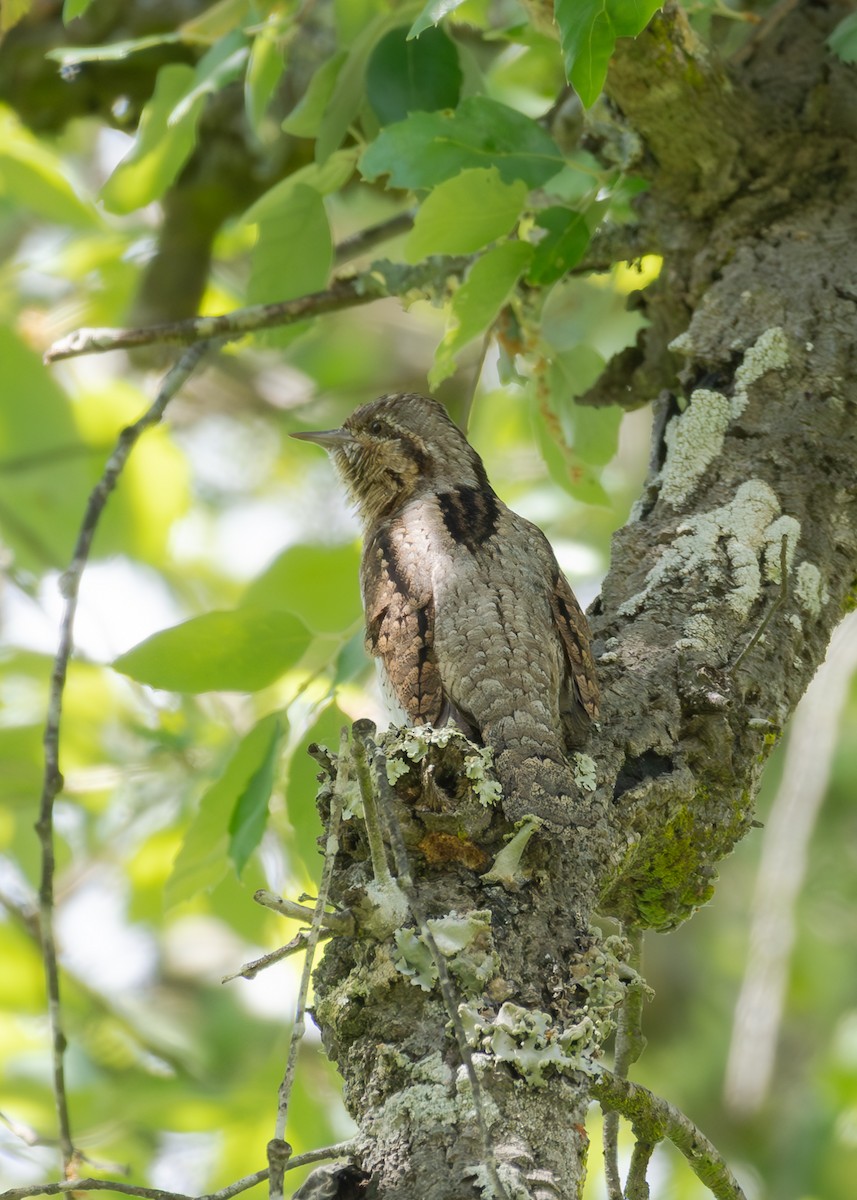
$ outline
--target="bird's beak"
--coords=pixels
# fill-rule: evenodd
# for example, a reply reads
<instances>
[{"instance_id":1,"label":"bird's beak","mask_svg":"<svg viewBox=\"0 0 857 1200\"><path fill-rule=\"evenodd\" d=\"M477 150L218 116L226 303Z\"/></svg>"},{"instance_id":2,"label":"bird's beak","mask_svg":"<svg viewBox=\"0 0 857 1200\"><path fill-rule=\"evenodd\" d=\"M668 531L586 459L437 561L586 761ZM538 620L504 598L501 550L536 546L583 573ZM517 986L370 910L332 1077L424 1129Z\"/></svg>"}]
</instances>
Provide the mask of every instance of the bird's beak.
<instances>
[{"instance_id":1,"label":"bird's beak","mask_svg":"<svg viewBox=\"0 0 857 1200\"><path fill-rule=\"evenodd\" d=\"M296 439L314 442L329 451L342 448L354 440L352 436L344 427L323 431L306 431L294 432L289 435Z\"/></svg>"}]
</instances>

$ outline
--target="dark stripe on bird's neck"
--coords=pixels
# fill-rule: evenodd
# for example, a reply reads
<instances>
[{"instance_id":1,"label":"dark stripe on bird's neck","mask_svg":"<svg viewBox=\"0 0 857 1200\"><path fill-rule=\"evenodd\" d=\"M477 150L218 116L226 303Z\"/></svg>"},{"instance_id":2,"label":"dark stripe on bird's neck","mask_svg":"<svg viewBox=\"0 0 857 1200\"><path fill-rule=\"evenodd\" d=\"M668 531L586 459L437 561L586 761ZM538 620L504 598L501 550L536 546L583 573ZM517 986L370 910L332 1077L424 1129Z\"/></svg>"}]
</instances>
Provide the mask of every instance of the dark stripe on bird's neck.
<instances>
[{"instance_id":1,"label":"dark stripe on bird's neck","mask_svg":"<svg viewBox=\"0 0 857 1200\"><path fill-rule=\"evenodd\" d=\"M465 486L438 495L438 501L443 522L452 540L467 547L472 553L496 532L499 513L498 499L486 480L483 467L481 474L485 485L477 487Z\"/></svg>"}]
</instances>

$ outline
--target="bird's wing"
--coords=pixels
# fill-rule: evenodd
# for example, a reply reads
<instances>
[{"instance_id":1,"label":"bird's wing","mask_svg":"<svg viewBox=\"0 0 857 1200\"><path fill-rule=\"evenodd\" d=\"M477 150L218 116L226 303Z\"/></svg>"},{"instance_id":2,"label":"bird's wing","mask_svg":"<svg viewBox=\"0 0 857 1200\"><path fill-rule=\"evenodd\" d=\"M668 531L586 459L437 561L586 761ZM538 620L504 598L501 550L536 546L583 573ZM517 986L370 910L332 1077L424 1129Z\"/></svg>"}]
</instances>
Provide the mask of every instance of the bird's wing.
<instances>
[{"instance_id":1,"label":"bird's wing","mask_svg":"<svg viewBox=\"0 0 857 1200\"><path fill-rule=\"evenodd\" d=\"M361 578L366 621L366 647L369 654L380 657L392 690L410 720L416 724L440 722L444 707L443 689L434 651L434 606L430 587L417 582L386 530L380 530L371 538L364 551Z\"/></svg>"},{"instance_id":2,"label":"bird's wing","mask_svg":"<svg viewBox=\"0 0 857 1200\"><path fill-rule=\"evenodd\" d=\"M599 689L590 644L589 627L585 616L562 572L557 567L555 580L550 599L552 613L566 657L575 693L580 705L591 720L597 720L599 715Z\"/></svg>"}]
</instances>

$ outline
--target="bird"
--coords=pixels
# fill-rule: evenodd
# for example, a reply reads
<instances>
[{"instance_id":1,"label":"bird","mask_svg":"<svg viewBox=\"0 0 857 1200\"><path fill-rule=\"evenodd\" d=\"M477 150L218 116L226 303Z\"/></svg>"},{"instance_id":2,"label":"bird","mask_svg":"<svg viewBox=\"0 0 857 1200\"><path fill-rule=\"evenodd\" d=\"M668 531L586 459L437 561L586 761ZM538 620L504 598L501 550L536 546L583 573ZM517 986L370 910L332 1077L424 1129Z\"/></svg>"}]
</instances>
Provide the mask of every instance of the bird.
<instances>
[{"instance_id":1,"label":"bird","mask_svg":"<svg viewBox=\"0 0 857 1200\"><path fill-rule=\"evenodd\" d=\"M558 827L574 826L577 789L570 754L585 743L592 723L599 718L599 693L587 621L542 530L507 507L489 484L483 461L437 399L414 393L391 393L359 406L338 429L292 433L327 450L357 513L364 534L360 573L367 652L379 661L382 691L406 724L441 726L452 721L468 738L491 748L505 816L513 824L531 816Z\"/></svg>"}]
</instances>

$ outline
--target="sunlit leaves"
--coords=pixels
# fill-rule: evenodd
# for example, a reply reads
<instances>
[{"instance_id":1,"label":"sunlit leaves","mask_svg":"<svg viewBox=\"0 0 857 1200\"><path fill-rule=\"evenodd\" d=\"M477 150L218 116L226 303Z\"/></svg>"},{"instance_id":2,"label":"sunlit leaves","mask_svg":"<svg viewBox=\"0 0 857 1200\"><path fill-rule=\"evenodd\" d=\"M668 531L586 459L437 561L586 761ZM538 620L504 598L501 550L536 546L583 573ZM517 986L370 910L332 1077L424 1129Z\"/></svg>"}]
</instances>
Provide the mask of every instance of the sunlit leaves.
<instances>
[{"instance_id":1,"label":"sunlit leaves","mask_svg":"<svg viewBox=\"0 0 857 1200\"><path fill-rule=\"evenodd\" d=\"M537 243L528 275L531 282L542 285L555 282L580 261L589 243L590 233L584 214L561 206L554 206L538 212L535 222L537 228L545 232Z\"/></svg>"},{"instance_id":2,"label":"sunlit leaves","mask_svg":"<svg viewBox=\"0 0 857 1200\"><path fill-rule=\"evenodd\" d=\"M287 608L302 620L306 626L316 632L335 633L347 630L359 620L362 612L358 583L360 551L356 543L343 546L323 546L301 545L288 548L249 586L242 600L243 605ZM342 582L336 587L329 586L331 577Z\"/></svg>"},{"instance_id":3,"label":"sunlit leaves","mask_svg":"<svg viewBox=\"0 0 857 1200\"><path fill-rule=\"evenodd\" d=\"M308 138L316 136L326 112L340 71L347 57L345 51L340 51L322 64L315 72L306 90L295 107L282 123L282 128L293 136Z\"/></svg>"},{"instance_id":4,"label":"sunlit leaves","mask_svg":"<svg viewBox=\"0 0 857 1200\"><path fill-rule=\"evenodd\" d=\"M537 122L515 110L483 96L474 96L464 100L454 112L414 113L405 120L385 128L362 154L359 164L363 177L372 181L382 175L389 175L388 186L415 189L431 187L471 167L495 167L506 183L522 180L530 187L539 187L563 168L564 160L554 141Z\"/></svg>"},{"instance_id":5,"label":"sunlit leaves","mask_svg":"<svg viewBox=\"0 0 857 1200\"><path fill-rule=\"evenodd\" d=\"M857 63L857 14L851 14L840 21L828 39L828 44L831 50L845 63Z\"/></svg>"},{"instance_id":6,"label":"sunlit leaves","mask_svg":"<svg viewBox=\"0 0 857 1200\"><path fill-rule=\"evenodd\" d=\"M3 448L0 464L0 523L5 541L15 552L20 563L30 569L44 570L46 566L66 567L89 489L88 458L92 451L81 441L70 415L64 393L42 367L40 360L8 329L0 326L0 393L6 401L0 406L0 444Z\"/></svg>"},{"instance_id":7,"label":"sunlit leaves","mask_svg":"<svg viewBox=\"0 0 857 1200\"><path fill-rule=\"evenodd\" d=\"M555 0L555 13L568 77L586 108L592 105L602 90L609 62L615 47L616 40L621 37L635 37L645 28L652 16L662 5L662 0Z\"/></svg>"},{"instance_id":8,"label":"sunlit leaves","mask_svg":"<svg viewBox=\"0 0 857 1200\"><path fill-rule=\"evenodd\" d=\"M155 634L116 659L113 664L116 670L140 682L161 689L183 693L197 693L211 691L256 691L269 685L299 660L309 644L311 635L301 621L291 613L278 609L248 607L232 611L210 612Z\"/></svg>"},{"instance_id":9,"label":"sunlit leaves","mask_svg":"<svg viewBox=\"0 0 857 1200\"><path fill-rule=\"evenodd\" d=\"M263 753L257 767L239 793L230 818L228 829L230 837L229 854L237 872L241 874L250 855L260 842L267 823L269 799L273 788L282 733L282 724L279 716L275 714L261 722L257 729L264 731L260 738Z\"/></svg>"},{"instance_id":10,"label":"sunlit leaves","mask_svg":"<svg viewBox=\"0 0 857 1200\"><path fill-rule=\"evenodd\" d=\"M276 761L283 733L283 717L275 712L259 722L244 736L231 756L221 776L203 793L196 816L186 834L166 887L166 905L174 905L218 884L229 869L230 857L239 873L262 835L273 783Z\"/></svg>"},{"instance_id":11,"label":"sunlit leaves","mask_svg":"<svg viewBox=\"0 0 857 1200\"><path fill-rule=\"evenodd\" d=\"M430 29L420 39L408 39L407 27L403 26L388 32L376 45L367 64L365 82L368 100L382 126L407 118L410 112L453 108L458 103L462 80L462 73L455 44L441 29Z\"/></svg>"},{"instance_id":12,"label":"sunlit leaves","mask_svg":"<svg viewBox=\"0 0 857 1200\"><path fill-rule=\"evenodd\" d=\"M462 5L466 0L429 0L409 30L408 38L416 38L432 26L438 24L444 16L448 15Z\"/></svg>"},{"instance_id":13,"label":"sunlit leaves","mask_svg":"<svg viewBox=\"0 0 857 1200\"><path fill-rule=\"evenodd\" d=\"M322 197L316 189L305 185L296 185L283 194L278 203L269 203L259 220L257 242L254 250L247 299L253 304L289 299L321 289L325 285L332 260L332 243L329 225Z\"/></svg>"},{"instance_id":14,"label":"sunlit leaves","mask_svg":"<svg viewBox=\"0 0 857 1200\"><path fill-rule=\"evenodd\" d=\"M102 200L109 210L116 213L129 213L160 197L176 176L192 152L195 142L197 120L201 114L204 97L199 94L191 107L185 106L182 120L171 121L175 108L186 96L194 85L195 77L194 69L184 64L170 64L159 71L154 93L143 111L133 147L107 181L102 191Z\"/></svg>"},{"instance_id":15,"label":"sunlit leaves","mask_svg":"<svg viewBox=\"0 0 857 1200\"><path fill-rule=\"evenodd\" d=\"M47 144L39 140L24 127L9 109L0 105L0 196L17 203L32 216L40 217L49 222L79 226L94 226L100 224L100 219L94 207L79 197L67 178L67 168Z\"/></svg>"},{"instance_id":16,"label":"sunlit leaves","mask_svg":"<svg viewBox=\"0 0 857 1200\"><path fill-rule=\"evenodd\" d=\"M455 356L467 343L487 330L492 324L530 260L533 249L527 242L503 242L479 258L470 271L467 278L455 292L451 301L449 322L445 335L436 352L433 366L429 374L430 386L435 387L455 371Z\"/></svg>"},{"instance_id":17,"label":"sunlit leaves","mask_svg":"<svg viewBox=\"0 0 857 1200\"><path fill-rule=\"evenodd\" d=\"M439 253L459 254L471 252L508 233L520 214L527 196L527 187L520 179L506 185L495 168L471 168L438 185L429 195L418 210L413 228L405 244L405 257L413 263L428 255Z\"/></svg>"},{"instance_id":18,"label":"sunlit leaves","mask_svg":"<svg viewBox=\"0 0 857 1200\"><path fill-rule=\"evenodd\" d=\"M253 41L247 66L244 83L245 109L251 126L258 138L260 134L264 116L282 75L285 66L283 54L278 44L276 26L266 25L256 36Z\"/></svg>"}]
</instances>

